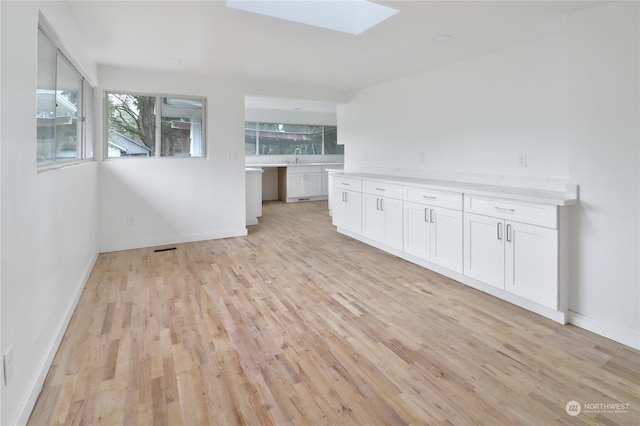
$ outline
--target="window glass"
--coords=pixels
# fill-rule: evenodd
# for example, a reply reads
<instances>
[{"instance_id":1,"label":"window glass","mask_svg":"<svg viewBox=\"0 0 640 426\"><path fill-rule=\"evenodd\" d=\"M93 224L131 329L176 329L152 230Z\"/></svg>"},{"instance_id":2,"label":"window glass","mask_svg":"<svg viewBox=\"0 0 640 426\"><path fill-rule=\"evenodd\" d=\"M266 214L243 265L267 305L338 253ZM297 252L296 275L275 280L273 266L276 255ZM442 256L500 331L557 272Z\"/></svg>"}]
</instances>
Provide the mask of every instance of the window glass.
<instances>
[{"instance_id":1,"label":"window glass","mask_svg":"<svg viewBox=\"0 0 640 426\"><path fill-rule=\"evenodd\" d=\"M344 145L337 145L337 126L324 126L324 139L323 137L324 145L324 154L344 154Z\"/></svg>"},{"instance_id":2,"label":"window glass","mask_svg":"<svg viewBox=\"0 0 640 426\"><path fill-rule=\"evenodd\" d=\"M258 129L259 141L259 155L282 155L295 154L297 149L303 155L322 155L322 126L267 123L259 123Z\"/></svg>"},{"instance_id":3,"label":"window glass","mask_svg":"<svg viewBox=\"0 0 640 426\"><path fill-rule=\"evenodd\" d=\"M265 123L245 122L245 155L292 155L296 154L309 155L344 154L343 146L337 144L337 131L336 126L310 125L304 125L280 123Z\"/></svg>"},{"instance_id":4,"label":"window glass","mask_svg":"<svg viewBox=\"0 0 640 426\"><path fill-rule=\"evenodd\" d=\"M81 158L80 144L82 132L82 124L81 115L77 111L81 111L82 91L82 80L75 72L62 56L58 55L56 75L56 103L55 130L56 160L73 159Z\"/></svg>"},{"instance_id":5,"label":"window glass","mask_svg":"<svg viewBox=\"0 0 640 426\"><path fill-rule=\"evenodd\" d=\"M93 156L93 89L60 51L53 40L39 26L38 31L38 49L36 103L36 161L39 166L48 167L54 166L58 162L68 162ZM85 104L89 104L88 111Z\"/></svg>"},{"instance_id":6,"label":"window glass","mask_svg":"<svg viewBox=\"0 0 640 426\"><path fill-rule=\"evenodd\" d=\"M245 155L256 155L257 151L257 123L249 122L245 122Z\"/></svg>"},{"instance_id":7,"label":"window glass","mask_svg":"<svg viewBox=\"0 0 640 426\"><path fill-rule=\"evenodd\" d=\"M155 156L156 129L156 97L126 94L107 93L108 133L108 157L135 156Z\"/></svg>"},{"instance_id":8,"label":"window glass","mask_svg":"<svg viewBox=\"0 0 640 426\"><path fill-rule=\"evenodd\" d=\"M199 157L203 156L203 99L194 99L170 97L162 97L161 130L161 156Z\"/></svg>"},{"instance_id":9,"label":"window glass","mask_svg":"<svg viewBox=\"0 0 640 426\"><path fill-rule=\"evenodd\" d=\"M53 162L55 158L55 127L56 105L56 59L57 51L55 47L41 31L39 31L38 40L38 58L37 89L36 93L37 103L37 111L36 115L37 123L37 163Z\"/></svg>"}]
</instances>

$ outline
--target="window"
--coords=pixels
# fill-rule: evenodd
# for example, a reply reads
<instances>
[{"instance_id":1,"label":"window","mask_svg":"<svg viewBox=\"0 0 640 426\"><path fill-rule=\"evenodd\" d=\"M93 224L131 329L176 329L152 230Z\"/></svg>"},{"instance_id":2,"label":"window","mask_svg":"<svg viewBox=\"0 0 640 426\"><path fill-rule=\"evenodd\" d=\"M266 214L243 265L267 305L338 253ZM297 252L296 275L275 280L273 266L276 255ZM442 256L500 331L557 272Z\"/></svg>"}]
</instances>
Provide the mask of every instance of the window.
<instances>
[{"instance_id":1,"label":"window","mask_svg":"<svg viewBox=\"0 0 640 426\"><path fill-rule=\"evenodd\" d=\"M274 123L267 123L245 122L245 155L294 155L298 149L302 155L317 155L344 154L344 147L337 144L337 126L305 125Z\"/></svg>"},{"instance_id":2,"label":"window","mask_svg":"<svg viewBox=\"0 0 640 426\"><path fill-rule=\"evenodd\" d=\"M36 158L39 166L50 166L62 162L75 161L93 157L92 138L93 89L90 85L67 59L45 33L43 29L39 27L38 38L38 65L36 97L36 119L37 125Z\"/></svg>"},{"instance_id":3,"label":"window","mask_svg":"<svg viewBox=\"0 0 640 426\"><path fill-rule=\"evenodd\" d=\"M204 157L204 135L205 99L180 96L147 95L126 93L111 93L106 95L107 109L107 157Z\"/></svg>"}]
</instances>

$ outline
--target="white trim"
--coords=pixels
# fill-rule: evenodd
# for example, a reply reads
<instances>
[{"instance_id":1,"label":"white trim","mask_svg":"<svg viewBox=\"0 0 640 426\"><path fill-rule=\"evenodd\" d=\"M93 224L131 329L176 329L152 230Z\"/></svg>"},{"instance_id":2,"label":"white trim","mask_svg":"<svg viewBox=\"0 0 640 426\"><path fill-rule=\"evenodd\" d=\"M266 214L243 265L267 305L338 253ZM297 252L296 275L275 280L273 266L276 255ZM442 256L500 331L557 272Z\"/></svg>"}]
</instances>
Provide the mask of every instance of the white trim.
<instances>
[{"instance_id":1,"label":"white trim","mask_svg":"<svg viewBox=\"0 0 640 426\"><path fill-rule=\"evenodd\" d=\"M151 247L172 244L178 244L217 239L246 236L248 232L246 228L241 228L232 230L225 230L213 233L193 234L170 236L148 239L109 243L100 246L99 250L101 253L117 251Z\"/></svg>"},{"instance_id":2,"label":"white trim","mask_svg":"<svg viewBox=\"0 0 640 426\"><path fill-rule=\"evenodd\" d=\"M569 311L569 323L622 344L626 345L637 350L640 350L640 332L638 331L623 327L583 315L573 311Z\"/></svg>"},{"instance_id":3,"label":"white trim","mask_svg":"<svg viewBox=\"0 0 640 426\"><path fill-rule=\"evenodd\" d=\"M79 285L65 315L63 320L44 360L42 361L39 373L34 382L30 388L31 390L26 400L19 411L16 420L11 424L20 425L26 425L42 389L44 383L61 342L63 338L76 307L97 259L99 253L95 253L86 268Z\"/></svg>"}]
</instances>

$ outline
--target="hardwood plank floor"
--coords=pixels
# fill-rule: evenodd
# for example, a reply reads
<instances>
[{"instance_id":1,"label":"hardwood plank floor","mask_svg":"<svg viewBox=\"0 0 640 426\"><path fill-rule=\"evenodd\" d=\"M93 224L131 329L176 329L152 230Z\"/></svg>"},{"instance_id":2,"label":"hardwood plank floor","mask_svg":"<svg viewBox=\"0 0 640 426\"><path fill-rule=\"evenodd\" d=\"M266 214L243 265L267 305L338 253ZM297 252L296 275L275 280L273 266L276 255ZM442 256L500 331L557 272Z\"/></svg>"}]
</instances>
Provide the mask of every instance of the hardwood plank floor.
<instances>
[{"instance_id":1,"label":"hardwood plank floor","mask_svg":"<svg viewBox=\"0 0 640 426\"><path fill-rule=\"evenodd\" d=\"M250 227L249 236L177 245L175 250L155 253L152 248L101 254L83 293L28 424L183 425L249 425L508 424L640 424L640 352L573 326L558 324L341 235L331 225L324 201L294 204L266 203L260 225ZM581 414L570 417L564 408L572 399L582 404ZM622 404L614 408L587 404Z\"/></svg>"}]
</instances>

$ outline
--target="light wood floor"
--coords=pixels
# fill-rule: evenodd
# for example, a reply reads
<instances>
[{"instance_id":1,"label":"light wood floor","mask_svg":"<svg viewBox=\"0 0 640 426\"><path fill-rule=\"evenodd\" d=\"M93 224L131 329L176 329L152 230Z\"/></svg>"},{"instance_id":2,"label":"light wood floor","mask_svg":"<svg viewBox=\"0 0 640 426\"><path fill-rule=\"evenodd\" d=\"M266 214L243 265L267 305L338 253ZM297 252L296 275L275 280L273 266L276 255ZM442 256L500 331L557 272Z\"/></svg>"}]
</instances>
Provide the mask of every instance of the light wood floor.
<instances>
[{"instance_id":1,"label":"light wood floor","mask_svg":"<svg viewBox=\"0 0 640 426\"><path fill-rule=\"evenodd\" d=\"M35 425L53 424L156 425L250 424L254 425L497 424L640 424L640 352L572 326L562 326L338 234L330 224L325 201L295 204L269 203L264 206L264 217L245 237L176 245L176 250L154 253L152 248L101 254L86 286L28 424ZM587 404L630 404L619 413L606 413L604 408L585 410ZM564 408L572 399L582 404L582 412L574 418Z\"/></svg>"}]
</instances>

